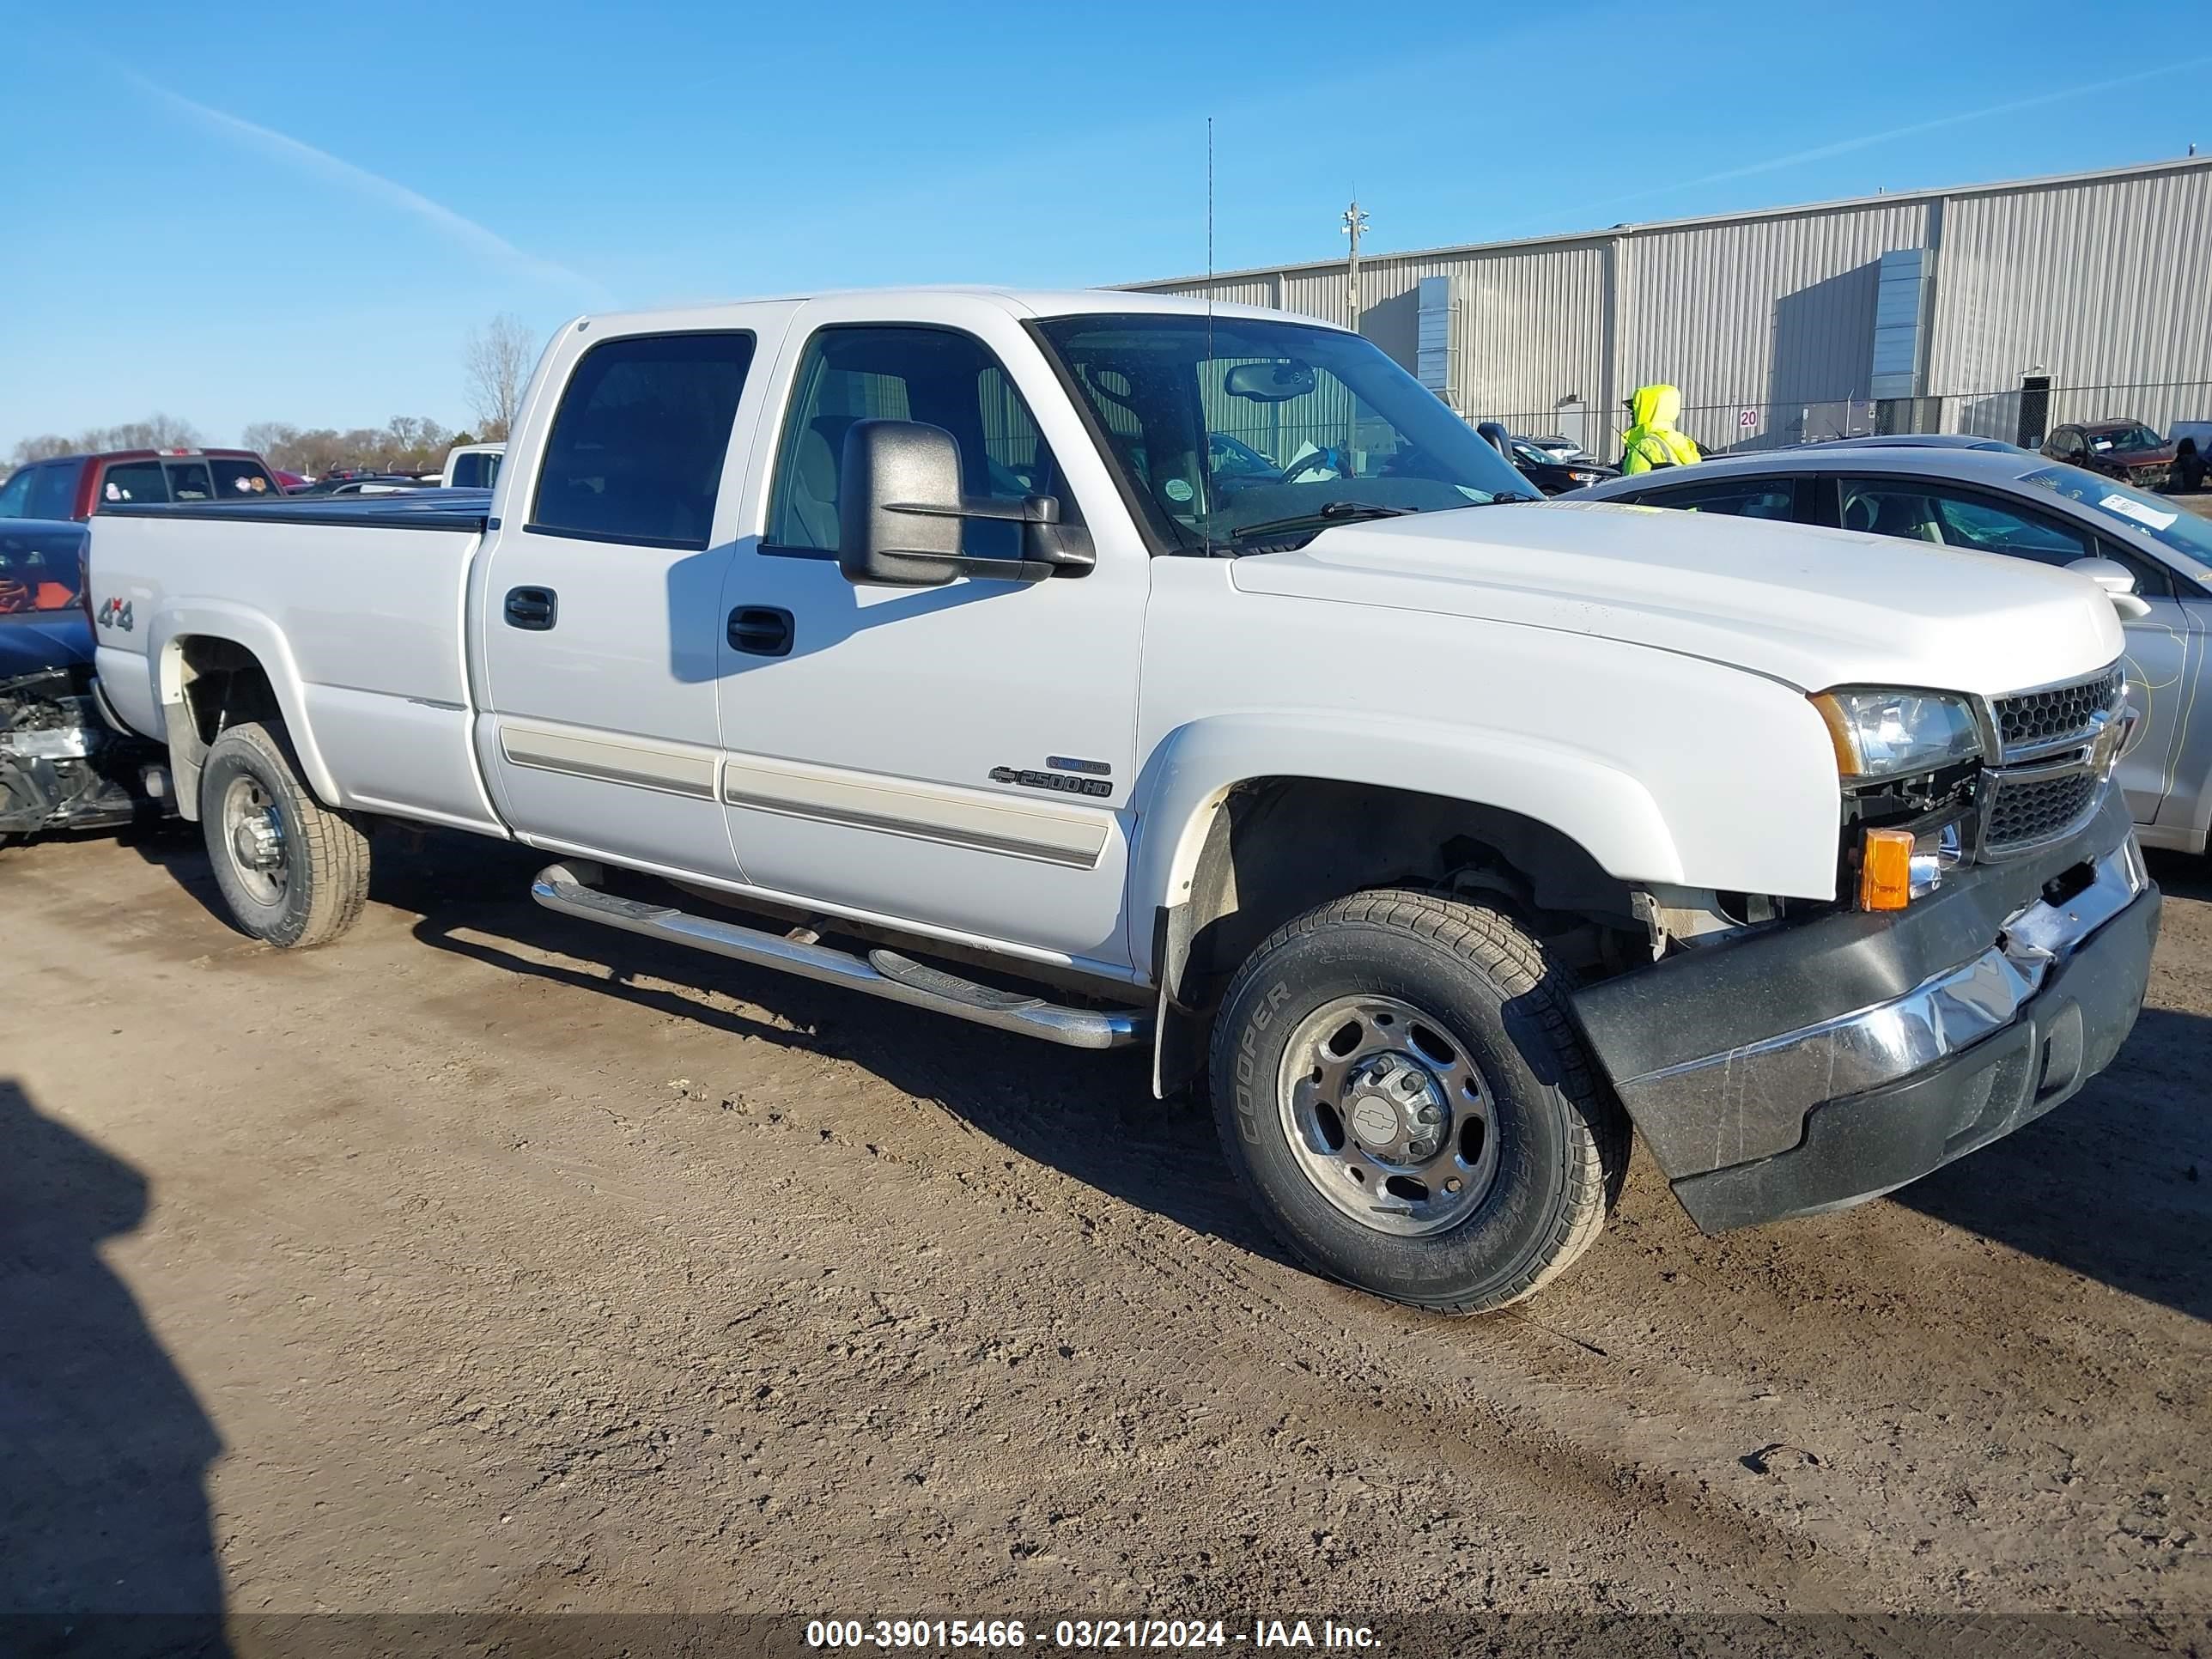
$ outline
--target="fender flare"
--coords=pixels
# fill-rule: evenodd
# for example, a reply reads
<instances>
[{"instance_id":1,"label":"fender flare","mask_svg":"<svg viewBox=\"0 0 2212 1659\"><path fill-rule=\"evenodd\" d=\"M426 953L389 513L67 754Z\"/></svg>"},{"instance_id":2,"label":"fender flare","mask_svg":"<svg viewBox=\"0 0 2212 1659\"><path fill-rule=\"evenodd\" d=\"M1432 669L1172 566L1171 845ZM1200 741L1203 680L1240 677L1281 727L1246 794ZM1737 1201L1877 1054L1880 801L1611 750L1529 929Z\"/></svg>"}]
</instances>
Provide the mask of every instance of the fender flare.
<instances>
[{"instance_id":1,"label":"fender flare","mask_svg":"<svg viewBox=\"0 0 2212 1659\"><path fill-rule=\"evenodd\" d=\"M1237 785L1267 776L1302 777L1444 797L1512 811L1553 829L1583 848L1606 872L1626 881L1678 884L1683 879L1680 850L1655 799L1642 783L1604 758L1568 747L1498 730L1392 718L1303 713L1237 714L1204 718L1176 730L1158 749L1130 876L1130 915L1146 916L1188 897L1212 815Z\"/></svg>"},{"instance_id":2,"label":"fender flare","mask_svg":"<svg viewBox=\"0 0 2212 1659\"><path fill-rule=\"evenodd\" d=\"M197 638L222 641L249 653L262 667L283 718L288 738L308 786L319 800L331 806L343 805L343 798L316 742L307 717L304 681L282 630L265 615L247 606L217 599L198 599L167 605L149 625L147 652L181 809L189 804L188 816L197 817L197 781L203 750L184 702L182 656L185 642Z\"/></svg>"}]
</instances>

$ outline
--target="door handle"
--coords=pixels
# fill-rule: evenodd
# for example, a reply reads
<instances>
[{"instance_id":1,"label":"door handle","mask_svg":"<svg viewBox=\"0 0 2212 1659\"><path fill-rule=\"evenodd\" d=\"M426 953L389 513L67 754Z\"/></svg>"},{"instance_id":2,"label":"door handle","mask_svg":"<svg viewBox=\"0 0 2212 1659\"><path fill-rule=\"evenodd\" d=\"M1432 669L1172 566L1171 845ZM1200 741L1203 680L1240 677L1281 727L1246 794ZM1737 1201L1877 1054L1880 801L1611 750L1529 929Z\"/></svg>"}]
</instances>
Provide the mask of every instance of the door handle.
<instances>
[{"instance_id":1,"label":"door handle","mask_svg":"<svg viewBox=\"0 0 2212 1659\"><path fill-rule=\"evenodd\" d=\"M727 621L727 641L732 649L744 653L773 657L788 656L794 641L794 624L792 612L782 608L745 606L732 610Z\"/></svg>"},{"instance_id":2,"label":"door handle","mask_svg":"<svg viewBox=\"0 0 2212 1659\"><path fill-rule=\"evenodd\" d=\"M538 586L520 586L509 590L504 599L504 617L508 625L530 631L545 631L553 628L557 619L557 595L553 589Z\"/></svg>"}]
</instances>

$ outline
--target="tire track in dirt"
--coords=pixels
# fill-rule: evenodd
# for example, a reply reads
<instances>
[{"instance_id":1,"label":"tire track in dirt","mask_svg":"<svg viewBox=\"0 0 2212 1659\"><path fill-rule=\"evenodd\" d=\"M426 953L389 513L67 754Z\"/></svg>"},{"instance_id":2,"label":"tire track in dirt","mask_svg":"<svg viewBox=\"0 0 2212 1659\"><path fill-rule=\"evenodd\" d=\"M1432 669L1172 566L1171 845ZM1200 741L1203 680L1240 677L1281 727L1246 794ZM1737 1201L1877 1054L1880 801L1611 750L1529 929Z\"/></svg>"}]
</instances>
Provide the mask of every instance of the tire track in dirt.
<instances>
[{"instance_id":1,"label":"tire track in dirt","mask_svg":"<svg viewBox=\"0 0 2212 1659\"><path fill-rule=\"evenodd\" d=\"M149 1233L123 1246L167 1336L222 1386L234 1579L269 1606L433 1595L454 1606L728 1606L733 1585L770 1606L923 1593L1177 1595L1214 1607L1319 1597L1341 1607L1424 1606L1437 1583L1463 1584L1468 1607L2167 1606L2203 1602L2203 1323L1894 1204L1735 1238L1700 1241L1640 1166L1611 1237L1543 1300L1504 1320L1437 1322L1310 1279L1279 1261L1234 1194L1203 1114L1150 1103L1137 1066L1075 1057L769 976L719 973L531 910L498 850L392 863L361 930L330 951L281 958L224 930L158 864L89 842L0 861L0 918L32 954L6 983L42 1024L23 1068L58 1109L89 1110L173 1191ZM343 1527L297 1501L302 1488L343 1492ZM2153 1000L2191 997L2162 955ZM131 1066L168 1081L136 1094L115 1080Z\"/></svg>"}]
</instances>

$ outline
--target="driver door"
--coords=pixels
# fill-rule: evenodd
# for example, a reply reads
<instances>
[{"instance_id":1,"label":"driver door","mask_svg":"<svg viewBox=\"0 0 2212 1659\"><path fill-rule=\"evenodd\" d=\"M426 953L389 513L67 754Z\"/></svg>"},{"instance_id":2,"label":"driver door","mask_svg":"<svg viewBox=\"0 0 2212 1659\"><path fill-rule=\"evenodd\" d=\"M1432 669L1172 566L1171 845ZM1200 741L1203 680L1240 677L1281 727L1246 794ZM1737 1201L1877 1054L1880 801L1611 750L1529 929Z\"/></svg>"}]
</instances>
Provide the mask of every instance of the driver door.
<instances>
[{"instance_id":1,"label":"driver door","mask_svg":"<svg viewBox=\"0 0 2212 1659\"><path fill-rule=\"evenodd\" d=\"M877 298L815 301L785 349L749 486L747 528L737 544L722 604L729 623L719 675L724 805L747 883L780 897L980 940L1008 942L1117 972L1130 962L1121 914L1130 836L1137 681L1149 563L1098 457L1038 350L1013 318L921 297L895 322ZM921 421L951 432L961 450L964 494L1009 501L1048 494L1093 534L1097 565L1081 575L1028 583L969 575L933 588L848 581L838 562L840 464L845 430L866 417ZM1015 557L1016 526L970 522L963 547L973 557Z\"/></svg>"}]
</instances>

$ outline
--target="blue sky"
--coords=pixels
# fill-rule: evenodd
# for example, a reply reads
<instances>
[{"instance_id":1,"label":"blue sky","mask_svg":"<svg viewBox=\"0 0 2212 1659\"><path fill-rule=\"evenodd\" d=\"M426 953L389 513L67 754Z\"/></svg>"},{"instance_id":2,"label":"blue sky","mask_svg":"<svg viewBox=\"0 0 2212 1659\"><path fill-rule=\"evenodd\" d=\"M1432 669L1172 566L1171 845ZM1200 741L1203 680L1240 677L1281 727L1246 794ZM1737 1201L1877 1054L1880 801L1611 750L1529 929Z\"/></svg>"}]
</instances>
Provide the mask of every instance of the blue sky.
<instances>
[{"instance_id":1,"label":"blue sky","mask_svg":"<svg viewBox=\"0 0 2212 1659\"><path fill-rule=\"evenodd\" d=\"M2136 162L2212 144L2212 55L2181 56L2165 9L2109 31L2067 3L1687 4L1394 5L916 4L386 3L338 15L237 0L218 9L120 3L11 21L0 77L0 155L10 231L0 294L0 453L22 435L173 413L222 442L257 418L349 428L407 413L463 422L462 337L502 310L544 333L580 311L861 283L937 280L1093 284L1204 269L1206 117L1215 118L1217 267L1333 257L1338 216L1356 181L1376 252Z\"/></svg>"}]
</instances>

